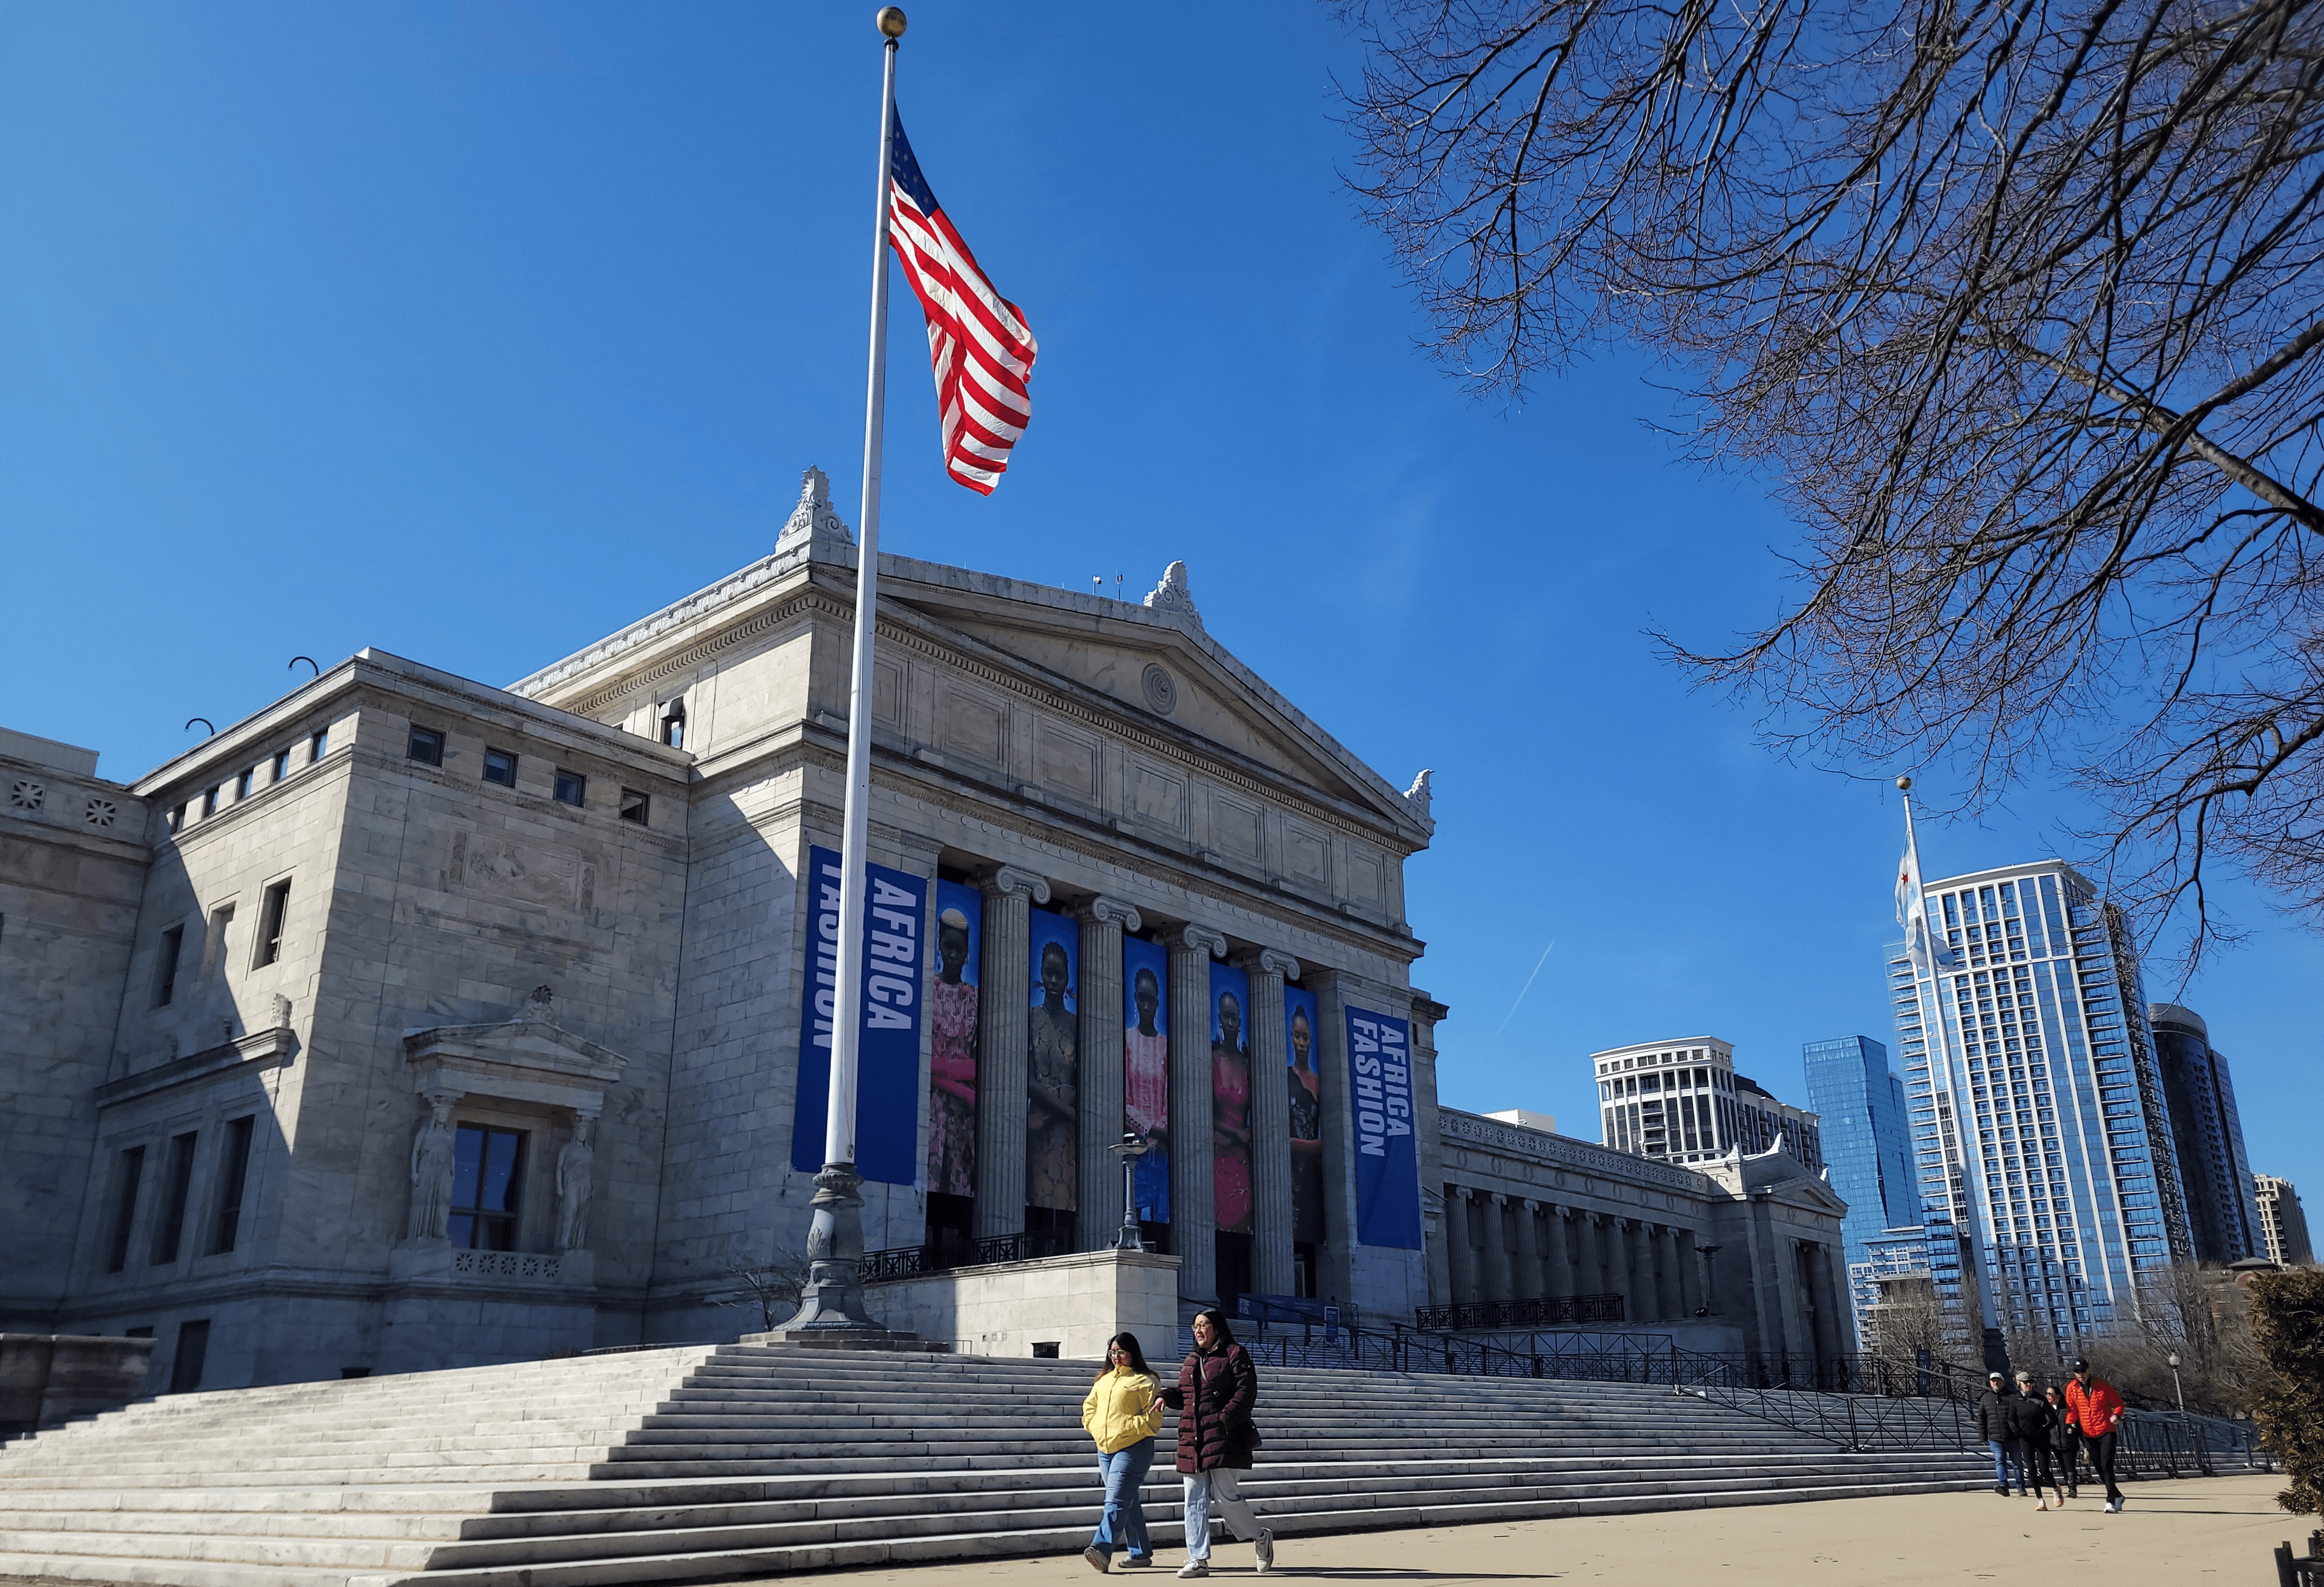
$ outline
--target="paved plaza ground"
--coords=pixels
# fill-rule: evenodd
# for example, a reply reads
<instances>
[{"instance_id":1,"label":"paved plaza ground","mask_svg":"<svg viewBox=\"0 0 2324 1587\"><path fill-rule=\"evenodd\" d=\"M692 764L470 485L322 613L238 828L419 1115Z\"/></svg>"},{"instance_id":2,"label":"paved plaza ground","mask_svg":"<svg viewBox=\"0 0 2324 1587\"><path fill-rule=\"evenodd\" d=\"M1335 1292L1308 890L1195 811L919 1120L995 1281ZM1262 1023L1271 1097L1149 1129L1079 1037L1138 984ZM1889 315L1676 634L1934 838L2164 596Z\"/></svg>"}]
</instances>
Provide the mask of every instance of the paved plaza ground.
<instances>
[{"instance_id":1,"label":"paved plaza ground","mask_svg":"<svg viewBox=\"0 0 2324 1587\"><path fill-rule=\"evenodd\" d=\"M2125 1512L2108 1517L2089 1490L2065 1511L2037 1512L2030 1500L2003 1499L1988 1492L1797 1503L1282 1539L1277 1575L1309 1582L1443 1583L1600 1582L1648 1587L1947 1587L1983 1582L2136 1587L2273 1583L2274 1544L2290 1540L2300 1552L2317 1518L2291 1516L2274 1504L2282 1477L2254 1475L2129 1484ZM752 1582L749 1587L955 1587L1000 1582L1072 1583L1092 1580L1090 1567L1078 1556L787 1575ZM1115 1575L1154 1582L1171 1580L1185 1556L1174 1527L1157 1530L1161 1570ZM1213 1576L1250 1579L1252 1548L1229 1541L1213 1547Z\"/></svg>"},{"instance_id":2,"label":"paved plaza ground","mask_svg":"<svg viewBox=\"0 0 2324 1587\"><path fill-rule=\"evenodd\" d=\"M2273 1582L2272 1548L2287 1540L2300 1552L2316 1518L2289 1516L2273 1503L2282 1478L2257 1474L2131 1484L2126 1511L2108 1517L2088 1493L2064 1512L2036 1512L2030 1500L2003 1499L1988 1492L1837 1500L1283 1539L1277 1574L1304 1582L1471 1583L1551 1582L1727 1587L1941 1587L1981 1582L2104 1583L2104 1587L2167 1587ZM1092 1573L1079 1555L785 1575L748 1583L748 1587L955 1587L996 1582L1084 1582ZM1231 1541L1213 1549L1214 1576L1250 1577L1252 1549ZM1173 1528L1162 1531L1161 1569L1135 1573L1150 1583L1172 1579L1184 1556ZM0 1587L53 1587L50 1581L0 1576Z\"/></svg>"}]
</instances>

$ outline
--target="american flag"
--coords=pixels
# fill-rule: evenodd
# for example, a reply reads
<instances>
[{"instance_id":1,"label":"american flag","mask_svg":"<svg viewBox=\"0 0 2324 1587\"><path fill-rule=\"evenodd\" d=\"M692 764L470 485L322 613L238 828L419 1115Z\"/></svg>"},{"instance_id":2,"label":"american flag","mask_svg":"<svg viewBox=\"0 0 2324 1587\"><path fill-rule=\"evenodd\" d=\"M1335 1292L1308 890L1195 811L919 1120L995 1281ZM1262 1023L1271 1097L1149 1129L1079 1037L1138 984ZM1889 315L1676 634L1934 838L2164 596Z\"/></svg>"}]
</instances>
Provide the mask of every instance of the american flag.
<instances>
[{"instance_id":1,"label":"american flag","mask_svg":"<svg viewBox=\"0 0 2324 1587\"><path fill-rule=\"evenodd\" d=\"M890 240L924 309L940 410L945 461L950 476L979 494L991 494L1030 417L1028 380L1038 347L1018 307L1000 296L944 213L918 163L897 115L891 124Z\"/></svg>"}]
</instances>

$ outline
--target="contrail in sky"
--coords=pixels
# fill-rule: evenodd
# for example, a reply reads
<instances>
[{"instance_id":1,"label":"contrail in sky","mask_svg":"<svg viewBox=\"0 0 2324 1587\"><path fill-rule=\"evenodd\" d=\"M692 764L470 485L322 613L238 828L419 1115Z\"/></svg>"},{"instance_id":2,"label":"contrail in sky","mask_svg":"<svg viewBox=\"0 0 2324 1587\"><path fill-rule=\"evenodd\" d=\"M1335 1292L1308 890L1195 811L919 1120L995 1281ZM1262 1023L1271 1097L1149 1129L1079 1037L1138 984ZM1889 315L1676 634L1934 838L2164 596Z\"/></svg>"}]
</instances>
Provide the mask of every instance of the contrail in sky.
<instances>
[{"instance_id":1,"label":"contrail in sky","mask_svg":"<svg viewBox=\"0 0 2324 1587\"><path fill-rule=\"evenodd\" d=\"M1497 1037L1503 1032L1545 963L1555 945L1555 939L1552 938L1521 990L1517 998L1496 1031Z\"/></svg>"}]
</instances>

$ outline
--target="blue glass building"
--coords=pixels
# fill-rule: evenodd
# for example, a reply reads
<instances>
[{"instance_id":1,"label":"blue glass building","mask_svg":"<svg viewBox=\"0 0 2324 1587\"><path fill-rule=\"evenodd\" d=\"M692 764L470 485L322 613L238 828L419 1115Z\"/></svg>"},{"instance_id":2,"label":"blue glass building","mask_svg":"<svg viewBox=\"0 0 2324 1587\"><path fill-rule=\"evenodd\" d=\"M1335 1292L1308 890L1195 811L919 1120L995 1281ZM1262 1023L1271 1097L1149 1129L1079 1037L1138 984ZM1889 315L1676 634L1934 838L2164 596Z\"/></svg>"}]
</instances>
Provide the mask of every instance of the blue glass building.
<instances>
[{"instance_id":1,"label":"blue glass building","mask_svg":"<svg viewBox=\"0 0 2324 1587\"><path fill-rule=\"evenodd\" d=\"M2193 1255L2177 1156L2135 949L2121 915L2069 865L2052 860L1932 881L1923 888L1939 962L1918 964L1901 943L1890 950L1891 987L1920 1194L1927 1220L1949 1219L1973 1241L1987 1317L2027 1333L2050 1334L2061 1351L2100 1321L2136 1313L2142 1275Z\"/></svg>"},{"instance_id":2,"label":"blue glass building","mask_svg":"<svg viewBox=\"0 0 2324 1587\"><path fill-rule=\"evenodd\" d=\"M1857 1269L1868 1261L1868 1246L1889 1232L1920 1225L1923 1220L1903 1082L1890 1070L1886 1045L1859 1035L1807 1043L1803 1048L1808 1108L1820 1116L1822 1150L1832 1187L1849 1205L1840 1229L1860 1341L1868 1303L1857 1280Z\"/></svg>"},{"instance_id":3,"label":"blue glass building","mask_svg":"<svg viewBox=\"0 0 2324 1587\"><path fill-rule=\"evenodd\" d=\"M2192 1010L2160 1002L2148 1010L2164 1094L2167 1099L2195 1259L2221 1265L2267 1253L2227 1060L2209 1044L2207 1024Z\"/></svg>"}]
</instances>

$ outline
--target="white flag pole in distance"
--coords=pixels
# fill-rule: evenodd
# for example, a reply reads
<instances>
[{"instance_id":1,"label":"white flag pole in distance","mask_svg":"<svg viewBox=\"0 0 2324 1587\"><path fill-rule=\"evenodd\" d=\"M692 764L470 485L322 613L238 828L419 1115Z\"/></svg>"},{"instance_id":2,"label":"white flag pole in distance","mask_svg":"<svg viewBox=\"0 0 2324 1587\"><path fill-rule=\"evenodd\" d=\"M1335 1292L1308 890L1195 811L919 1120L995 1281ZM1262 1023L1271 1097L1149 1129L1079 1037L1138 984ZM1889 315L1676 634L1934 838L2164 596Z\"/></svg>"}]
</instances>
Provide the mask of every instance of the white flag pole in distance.
<instances>
[{"instance_id":1,"label":"white flag pole in distance","mask_svg":"<svg viewBox=\"0 0 2324 1587\"><path fill-rule=\"evenodd\" d=\"M818 1175L808 1246L810 1274L798 1313L777 1332L880 1329L865 1310L860 1275L862 1254L861 1176L855 1168L858 1070L861 1024L872 710L889 269L890 181L897 59L907 19L899 7L885 6L875 20L885 39L875 208L874 247L864 447L841 858L842 879L824 1167Z\"/></svg>"}]
</instances>

